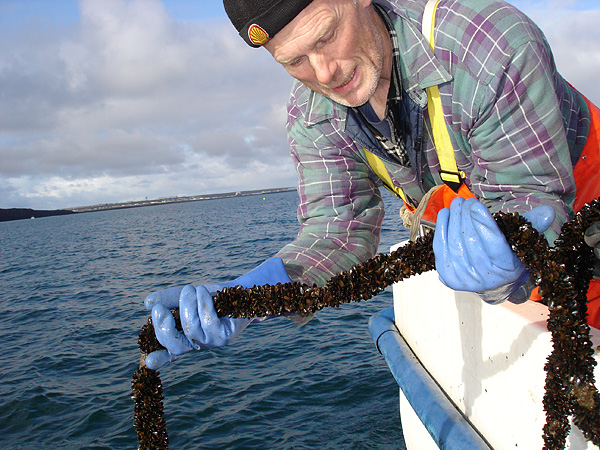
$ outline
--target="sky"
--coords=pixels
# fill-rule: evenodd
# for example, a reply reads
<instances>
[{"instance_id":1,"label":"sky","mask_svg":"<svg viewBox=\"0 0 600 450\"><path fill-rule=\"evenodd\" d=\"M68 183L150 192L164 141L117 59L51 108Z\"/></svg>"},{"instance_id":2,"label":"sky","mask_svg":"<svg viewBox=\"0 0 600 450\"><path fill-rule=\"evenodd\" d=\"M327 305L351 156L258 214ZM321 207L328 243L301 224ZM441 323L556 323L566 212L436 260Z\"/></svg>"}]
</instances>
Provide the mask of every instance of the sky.
<instances>
[{"instance_id":1,"label":"sky","mask_svg":"<svg viewBox=\"0 0 600 450\"><path fill-rule=\"evenodd\" d=\"M220 0L0 0L0 208L24 207L38 209L54 209L124 201L292 186L298 181L289 154L285 130L285 107L292 80L264 49L252 49L245 44L229 22ZM600 105L600 2L596 0L515 0L511 2L532 17L545 33L553 49L560 73L593 101Z\"/></svg>"}]
</instances>

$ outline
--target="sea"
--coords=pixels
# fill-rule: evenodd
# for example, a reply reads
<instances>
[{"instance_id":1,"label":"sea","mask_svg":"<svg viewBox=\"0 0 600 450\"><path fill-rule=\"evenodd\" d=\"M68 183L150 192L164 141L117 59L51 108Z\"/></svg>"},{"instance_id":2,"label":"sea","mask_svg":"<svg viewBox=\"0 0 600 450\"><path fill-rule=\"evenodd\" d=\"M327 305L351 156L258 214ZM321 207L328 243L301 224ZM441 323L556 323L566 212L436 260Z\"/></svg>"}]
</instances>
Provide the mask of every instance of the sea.
<instances>
[{"instance_id":1,"label":"sea","mask_svg":"<svg viewBox=\"0 0 600 450\"><path fill-rule=\"evenodd\" d=\"M131 378L139 363L138 335L149 314L142 303L148 293L173 286L224 281L238 277L270 257L297 235L297 193L287 192L85 213L0 223L0 450L78 449L136 449L137 440L132 421ZM371 300L323 310L302 328L285 318L274 318L248 328L227 348L191 352L160 370L164 391L165 412L171 449L405 449L399 415L398 387L368 332L368 320L374 313L392 305L391 291L387 290ZM385 192L386 213L380 251L388 253L390 245L408 237L398 215L400 202Z\"/></svg>"}]
</instances>

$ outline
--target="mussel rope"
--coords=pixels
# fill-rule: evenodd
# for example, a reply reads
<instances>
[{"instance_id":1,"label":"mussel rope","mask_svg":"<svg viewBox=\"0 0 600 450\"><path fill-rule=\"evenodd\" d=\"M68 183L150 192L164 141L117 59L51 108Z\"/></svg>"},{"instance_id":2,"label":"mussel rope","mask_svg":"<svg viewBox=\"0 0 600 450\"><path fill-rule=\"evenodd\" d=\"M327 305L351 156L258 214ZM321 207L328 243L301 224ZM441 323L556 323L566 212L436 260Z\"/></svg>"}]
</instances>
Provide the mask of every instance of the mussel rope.
<instances>
[{"instance_id":1,"label":"mussel rope","mask_svg":"<svg viewBox=\"0 0 600 450\"><path fill-rule=\"evenodd\" d=\"M544 366L547 374L543 403L546 414L546 423L544 427L544 450L563 450L570 428L568 417L574 416L574 422L583 432L587 439L600 446L600 395L595 385L593 370L596 364L586 318L587 312L586 293L591 279L594 260L592 251L583 241L584 230L600 219L600 198L587 204L565 225L553 247L519 214L495 213L494 217L515 253L527 267L539 286L543 301L549 307L548 328L552 335L553 349ZM367 300L394 283L413 275L434 269L433 232L388 254L380 254L334 277L323 287L294 283L259 286L248 289L239 287L225 288L214 296L214 303L218 316L247 317L277 316L292 313L308 313L354 301ZM140 449L168 449L168 437L164 415L162 387L158 371L151 370L144 366L145 354L164 348L157 342L150 318L141 330L138 342L141 353L140 365L132 378L132 397L135 403L134 422Z\"/></svg>"}]
</instances>

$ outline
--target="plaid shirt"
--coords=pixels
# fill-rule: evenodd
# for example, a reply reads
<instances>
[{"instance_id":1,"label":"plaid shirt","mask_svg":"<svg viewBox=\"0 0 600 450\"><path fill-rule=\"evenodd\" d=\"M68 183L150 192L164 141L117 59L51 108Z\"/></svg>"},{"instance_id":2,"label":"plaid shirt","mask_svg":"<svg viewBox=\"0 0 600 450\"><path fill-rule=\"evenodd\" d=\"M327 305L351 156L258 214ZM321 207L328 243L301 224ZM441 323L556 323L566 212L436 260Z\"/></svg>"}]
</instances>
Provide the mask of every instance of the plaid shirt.
<instances>
[{"instance_id":1,"label":"plaid shirt","mask_svg":"<svg viewBox=\"0 0 600 450\"><path fill-rule=\"evenodd\" d=\"M432 137L426 106L426 88L438 84L445 118L454 148L458 168L467 174L466 185L493 212L500 210L524 212L542 204L550 205L558 216L546 236L553 243L562 224L571 216L575 192L572 167L580 155L589 130L589 112L582 98L557 72L550 49L542 33L525 15L509 4L498 0L442 0L438 6L435 25L435 53L431 52L420 30L426 0L376 0L387 12L396 31L403 94L421 113L418 119L411 118L412 130L423 130L413 157L417 163L407 168L382 157L395 185L400 186L409 197L418 202L432 185L442 184L438 174L440 168ZM332 276L374 255L378 247L384 210L379 188L383 184L367 165L363 148L383 154L376 141L347 108L311 91L296 81L289 100L287 128L291 152L299 177L299 236L279 252L292 279L321 285Z\"/></svg>"}]
</instances>

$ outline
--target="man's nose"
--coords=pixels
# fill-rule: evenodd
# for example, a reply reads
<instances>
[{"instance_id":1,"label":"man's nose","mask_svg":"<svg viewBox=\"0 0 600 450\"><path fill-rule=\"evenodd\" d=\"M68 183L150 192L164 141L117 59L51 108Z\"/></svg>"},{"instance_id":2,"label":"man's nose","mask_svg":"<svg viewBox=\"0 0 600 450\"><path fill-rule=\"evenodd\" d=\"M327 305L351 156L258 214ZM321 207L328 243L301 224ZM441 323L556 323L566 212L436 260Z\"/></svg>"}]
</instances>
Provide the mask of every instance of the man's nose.
<instances>
[{"instance_id":1,"label":"man's nose","mask_svg":"<svg viewBox=\"0 0 600 450\"><path fill-rule=\"evenodd\" d=\"M321 54L316 54L311 57L311 64L315 73L315 77L320 84L328 85L333 79L337 70L337 65L333 59Z\"/></svg>"}]
</instances>

